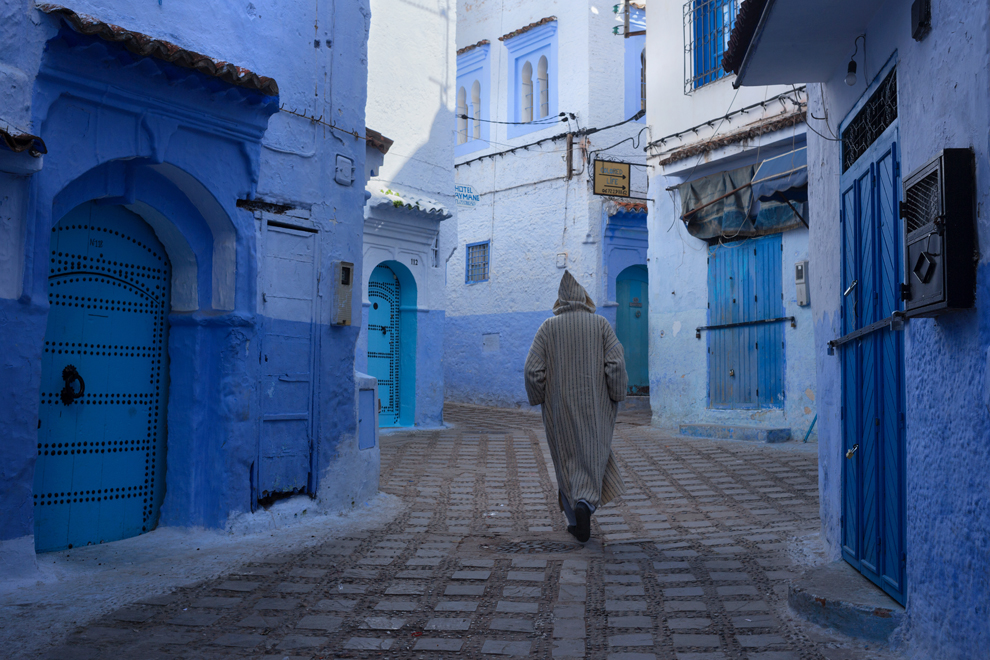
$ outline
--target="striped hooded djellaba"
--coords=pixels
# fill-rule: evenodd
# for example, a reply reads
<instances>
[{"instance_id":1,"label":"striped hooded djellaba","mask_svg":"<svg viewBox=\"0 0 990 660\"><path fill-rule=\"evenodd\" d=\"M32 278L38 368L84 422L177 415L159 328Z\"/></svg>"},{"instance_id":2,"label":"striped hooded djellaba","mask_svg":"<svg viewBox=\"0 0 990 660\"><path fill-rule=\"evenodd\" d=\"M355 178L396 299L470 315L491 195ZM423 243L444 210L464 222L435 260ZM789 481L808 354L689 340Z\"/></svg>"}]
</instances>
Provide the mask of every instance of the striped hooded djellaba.
<instances>
[{"instance_id":1,"label":"striped hooded djellaba","mask_svg":"<svg viewBox=\"0 0 990 660\"><path fill-rule=\"evenodd\" d=\"M625 492L611 447L618 403L625 398L628 380L622 347L608 321L595 313L596 307L586 291L569 272L565 270L553 310L554 316L544 322L538 330L525 364L525 385L530 405L541 404L546 436L554 465L559 489L572 508L582 499L597 508Z\"/></svg>"}]
</instances>

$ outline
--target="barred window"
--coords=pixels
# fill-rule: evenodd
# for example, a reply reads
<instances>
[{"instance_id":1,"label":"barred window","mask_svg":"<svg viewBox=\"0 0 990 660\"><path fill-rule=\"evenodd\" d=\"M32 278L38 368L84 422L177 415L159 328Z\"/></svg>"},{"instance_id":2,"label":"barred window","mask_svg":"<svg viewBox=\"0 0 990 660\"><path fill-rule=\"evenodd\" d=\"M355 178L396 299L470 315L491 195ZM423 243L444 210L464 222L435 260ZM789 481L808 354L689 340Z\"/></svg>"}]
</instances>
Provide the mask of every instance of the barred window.
<instances>
[{"instance_id":1,"label":"barred window","mask_svg":"<svg viewBox=\"0 0 990 660\"><path fill-rule=\"evenodd\" d=\"M688 0L683 9L685 48L685 94L689 93L698 88L728 76L722 67L722 57L727 47L738 11L738 0Z\"/></svg>"},{"instance_id":2,"label":"barred window","mask_svg":"<svg viewBox=\"0 0 990 660\"><path fill-rule=\"evenodd\" d=\"M470 283L487 281L489 277L490 241L479 243L467 245L466 260L466 282Z\"/></svg>"}]
</instances>

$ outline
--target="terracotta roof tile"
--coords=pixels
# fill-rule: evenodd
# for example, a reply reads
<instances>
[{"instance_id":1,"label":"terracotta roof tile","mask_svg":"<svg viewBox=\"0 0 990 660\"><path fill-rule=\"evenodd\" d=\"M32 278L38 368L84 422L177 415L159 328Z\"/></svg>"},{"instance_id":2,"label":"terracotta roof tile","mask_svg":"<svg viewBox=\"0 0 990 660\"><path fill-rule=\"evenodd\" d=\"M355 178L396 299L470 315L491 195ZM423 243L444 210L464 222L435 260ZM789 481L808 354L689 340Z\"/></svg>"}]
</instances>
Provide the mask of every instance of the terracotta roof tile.
<instances>
[{"instance_id":1,"label":"terracotta roof tile","mask_svg":"<svg viewBox=\"0 0 990 660\"><path fill-rule=\"evenodd\" d=\"M680 161L695 155L707 153L719 148L803 123L806 121L806 109L800 111L777 115L754 123L734 132L716 136L706 141L690 145L676 150L663 157L657 164L663 166Z\"/></svg>"},{"instance_id":2,"label":"terracotta roof tile","mask_svg":"<svg viewBox=\"0 0 990 660\"><path fill-rule=\"evenodd\" d=\"M731 32L728 46L725 50L722 61L722 67L725 72L738 73L768 1L769 0L744 0L741 5Z\"/></svg>"},{"instance_id":3,"label":"terracotta roof tile","mask_svg":"<svg viewBox=\"0 0 990 660\"><path fill-rule=\"evenodd\" d=\"M245 68L186 49L167 41L159 39L112 24L104 22L90 15L80 14L62 6L53 4L42 4L36 6L42 12L60 17L74 31L87 35L94 35L106 41L119 43L133 53L162 60L182 67L196 70L206 75L218 78L232 85L255 90L270 96L278 96L279 90L276 81L269 77L261 76Z\"/></svg>"},{"instance_id":4,"label":"terracotta roof tile","mask_svg":"<svg viewBox=\"0 0 990 660\"><path fill-rule=\"evenodd\" d=\"M368 144L379 150L382 154L386 154L394 142L395 141L374 130L366 127L366 139Z\"/></svg>"},{"instance_id":5,"label":"terracotta roof tile","mask_svg":"<svg viewBox=\"0 0 990 660\"><path fill-rule=\"evenodd\" d=\"M5 147L14 152L18 152L28 151L33 156L38 156L47 153L47 148L44 142L40 137L30 134L18 131L9 126L0 128L0 139Z\"/></svg>"},{"instance_id":6,"label":"terracotta roof tile","mask_svg":"<svg viewBox=\"0 0 990 660\"><path fill-rule=\"evenodd\" d=\"M500 42L507 40L529 31L540 26L557 20L556 16L550 16L508 33L498 38Z\"/></svg>"},{"instance_id":7,"label":"terracotta roof tile","mask_svg":"<svg viewBox=\"0 0 990 660\"><path fill-rule=\"evenodd\" d=\"M484 39L476 43L466 46L456 51L456 55L460 55L480 47L490 44L490 40Z\"/></svg>"},{"instance_id":8,"label":"terracotta roof tile","mask_svg":"<svg viewBox=\"0 0 990 660\"><path fill-rule=\"evenodd\" d=\"M639 213L648 213L647 203L643 202L622 201L615 198L614 203L625 211Z\"/></svg>"}]
</instances>

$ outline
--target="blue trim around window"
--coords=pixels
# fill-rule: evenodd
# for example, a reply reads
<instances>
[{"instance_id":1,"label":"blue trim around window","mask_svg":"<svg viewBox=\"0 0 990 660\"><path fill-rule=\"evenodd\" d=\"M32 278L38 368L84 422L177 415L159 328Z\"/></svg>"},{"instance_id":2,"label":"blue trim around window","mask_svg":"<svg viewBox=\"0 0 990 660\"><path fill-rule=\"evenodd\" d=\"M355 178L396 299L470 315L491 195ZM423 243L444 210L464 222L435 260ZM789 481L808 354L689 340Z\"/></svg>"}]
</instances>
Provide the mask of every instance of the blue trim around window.
<instances>
[{"instance_id":1,"label":"blue trim around window","mask_svg":"<svg viewBox=\"0 0 990 660\"><path fill-rule=\"evenodd\" d=\"M475 48L457 57L457 83L455 93L455 109L460 103L460 89L464 89L468 117L474 118L476 108L471 94L475 82L479 82L480 90L479 106L480 112L480 137L474 138L473 119L467 121L467 142L458 144L459 139L456 131L461 129L461 124L455 119L455 158L488 147L490 123L490 68L489 45L486 44ZM455 114L460 114L459 109Z\"/></svg>"},{"instance_id":2,"label":"blue trim around window","mask_svg":"<svg viewBox=\"0 0 990 660\"><path fill-rule=\"evenodd\" d=\"M465 280L466 284L471 284L485 282L490 279L491 251L491 240L467 244L465 248ZM480 265L481 275L476 279L471 279L472 267L471 257L472 255L472 248L476 248L480 246L484 246L484 259L480 262L475 262L476 265Z\"/></svg>"},{"instance_id":3,"label":"blue trim around window","mask_svg":"<svg viewBox=\"0 0 990 660\"><path fill-rule=\"evenodd\" d=\"M550 128L557 128L557 121L552 120L558 115L557 69L557 21L552 21L504 41L508 54L509 74L507 118L511 122L521 122L523 118L521 104L522 87L521 73L527 60L532 66L534 121L526 124L511 124L507 126L507 135L509 139L522 136L535 131ZM543 55L547 58L548 113L544 119L539 116L540 97L537 76L538 62Z\"/></svg>"},{"instance_id":4,"label":"blue trim around window","mask_svg":"<svg viewBox=\"0 0 990 660\"><path fill-rule=\"evenodd\" d=\"M624 118L633 117L641 108L643 55L646 44L646 35L639 35L624 39ZM645 11L634 7L630 7L630 32L644 30L646 29L646 20ZM638 122L645 124L645 114Z\"/></svg>"}]
</instances>

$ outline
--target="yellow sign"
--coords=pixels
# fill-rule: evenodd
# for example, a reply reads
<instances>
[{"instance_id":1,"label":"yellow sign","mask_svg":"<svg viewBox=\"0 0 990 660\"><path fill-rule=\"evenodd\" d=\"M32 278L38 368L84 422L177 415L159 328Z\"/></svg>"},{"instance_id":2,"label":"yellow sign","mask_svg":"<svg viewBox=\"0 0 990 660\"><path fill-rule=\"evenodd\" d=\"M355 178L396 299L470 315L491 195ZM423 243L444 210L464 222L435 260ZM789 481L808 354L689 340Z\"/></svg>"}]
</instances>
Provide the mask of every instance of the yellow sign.
<instances>
[{"instance_id":1,"label":"yellow sign","mask_svg":"<svg viewBox=\"0 0 990 660\"><path fill-rule=\"evenodd\" d=\"M630 163L595 160L594 173L594 194L621 197L630 197Z\"/></svg>"}]
</instances>

